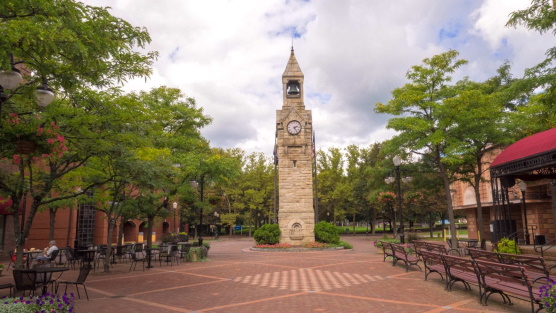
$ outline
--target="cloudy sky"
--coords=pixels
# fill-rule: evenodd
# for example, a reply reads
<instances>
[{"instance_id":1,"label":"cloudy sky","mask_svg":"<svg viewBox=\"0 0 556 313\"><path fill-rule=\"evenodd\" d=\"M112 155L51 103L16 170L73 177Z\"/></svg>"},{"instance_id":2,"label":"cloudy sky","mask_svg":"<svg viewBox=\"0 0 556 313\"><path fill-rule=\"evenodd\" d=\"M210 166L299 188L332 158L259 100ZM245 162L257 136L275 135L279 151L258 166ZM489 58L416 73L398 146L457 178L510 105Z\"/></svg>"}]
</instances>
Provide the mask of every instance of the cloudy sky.
<instances>
[{"instance_id":1,"label":"cloudy sky","mask_svg":"<svg viewBox=\"0 0 556 313\"><path fill-rule=\"evenodd\" d=\"M504 27L510 12L528 7L529 0L314 0L308 1L288 0L81 0L86 4L111 7L110 12L138 27L147 28L153 40L147 50L157 50L160 55L154 66L154 73L148 81L142 79L128 83L125 88L129 90L144 90L163 85L180 88L186 95L194 98L215 121L202 131L212 146L226 148L239 147L248 152L262 152L271 156L274 142L275 112L282 104L281 78L290 54L292 39L296 57L305 76L305 108L312 110L318 148L344 147L350 144L364 146L390 138L394 133L384 127L389 116L373 113L375 103L388 101L394 88L402 86L407 82L405 75L410 66L420 64L423 59L455 48L470 63L455 74L455 80L467 76L479 82L495 75L495 71L506 59L511 62L514 75L520 77L525 69L541 61L547 48L553 45L554 39L552 34L542 36L533 31Z\"/></svg>"}]
</instances>

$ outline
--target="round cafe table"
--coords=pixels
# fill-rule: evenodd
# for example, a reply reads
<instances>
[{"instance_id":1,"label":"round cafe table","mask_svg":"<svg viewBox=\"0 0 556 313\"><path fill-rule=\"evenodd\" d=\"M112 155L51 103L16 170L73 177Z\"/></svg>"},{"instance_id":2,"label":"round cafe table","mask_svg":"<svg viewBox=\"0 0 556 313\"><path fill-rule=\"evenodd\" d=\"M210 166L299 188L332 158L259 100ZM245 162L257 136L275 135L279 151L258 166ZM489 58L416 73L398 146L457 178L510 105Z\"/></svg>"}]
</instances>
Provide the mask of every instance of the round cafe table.
<instances>
[{"instance_id":1,"label":"round cafe table","mask_svg":"<svg viewBox=\"0 0 556 313\"><path fill-rule=\"evenodd\" d=\"M151 264L151 260L153 255L155 255L162 250L162 248L158 248L148 247L143 249L146 251L147 251L148 264L147 268L149 268L149 269L153 267Z\"/></svg>"}]
</instances>

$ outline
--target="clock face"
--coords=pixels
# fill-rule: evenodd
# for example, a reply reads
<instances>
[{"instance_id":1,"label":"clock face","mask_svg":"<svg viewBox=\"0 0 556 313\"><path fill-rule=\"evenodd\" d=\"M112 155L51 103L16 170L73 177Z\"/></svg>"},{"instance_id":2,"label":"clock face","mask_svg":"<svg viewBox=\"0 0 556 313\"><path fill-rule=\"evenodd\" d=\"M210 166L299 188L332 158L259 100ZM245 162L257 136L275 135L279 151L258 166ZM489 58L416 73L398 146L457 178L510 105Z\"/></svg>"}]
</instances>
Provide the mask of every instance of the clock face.
<instances>
[{"instance_id":1,"label":"clock face","mask_svg":"<svg viewBox=\"0 0 556 313\"><path fill-rule=\"evenodd\" d=\"M300 122L296 120L291 120L287 125L287 130L290 134L295 135L299 134L301 131L301 124Z\"/></svg>"}]
</instances>

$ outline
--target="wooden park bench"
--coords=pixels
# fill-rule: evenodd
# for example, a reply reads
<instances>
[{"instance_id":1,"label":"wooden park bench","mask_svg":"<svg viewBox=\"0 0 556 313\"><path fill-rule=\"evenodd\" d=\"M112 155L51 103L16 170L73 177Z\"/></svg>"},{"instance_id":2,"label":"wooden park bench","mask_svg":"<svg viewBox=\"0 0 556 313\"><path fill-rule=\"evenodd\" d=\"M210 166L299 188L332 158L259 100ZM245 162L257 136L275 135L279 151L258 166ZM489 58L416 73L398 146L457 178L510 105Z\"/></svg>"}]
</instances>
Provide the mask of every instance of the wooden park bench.
<instances>
[{"instance_id":1,"label":"wooden park bench","mask_svg":"<svg viewBox=\"0 0 556 313\"><path fill-rule=\"evenodd\" d=\"M411 266L417 266L422 272L422 270L418 263L420 260L419 256L409 254L404 245L395 244L391 243L390 245L391 245L393 252L393 265L394 267L398 260L400 260L404 262L406 267L406 272L408 271Z\"/></svg>"},{"instance_id":2,"label":"wooden park bench","mask_svg":"<svg viewBox=\"0 0 556 313\"><path fill-rule=\"evenodd\" d=\"M489 251L473 248L469 248L468 251L472 259L477 260L484 260L492 262L500 262L499 254L496 252Z\"/></svg>"},{"instance_id":3,"label":"wooden park bench","mask_svg":"<svg viewBox=\"0 0 556 313\"><path fill-rule=\"evenodd\" d=\"M389 242L384 241L380 241L382 245L383 253L383 262L385 262L388 257L390 257L394 258L393 248L391 247L391 243Z\"/></svg>"},{"instance_id":4,"label":"wooden park bench","mask_svg":"<svg viewBox=\"0 0 556 313\"><path fill-rule=\"evenodd\" d=\"M481 294L481 287L479 283L478 278L477 272L475 267L474 260L462 257L449 255L442 255L448 278L447 286L447 290L450 291L452 290L452 286L457 282L462 282L466 290L471 290L470 283L479 286L479 294ZM480 302L480 295L479 300Z\"/></svg>"},{"instance_id":5,"label":"wooden park bench","mask_svg":"<svg viewBox=\"0 0 556 313\"><path fill-rule=\"evenodd\" d=\"M414 246L416 254L420 257L424 263L424 259L421 252L422 251L432 252L440 254L446 254L448 253L444 244L440 243L434 243L422 241L413 241Z\"/></svg>"},{"instance_id":6,"label":"wooden park bench","mask_svg":"<svg viewBox=\"0 0 556 313\"><path fill-rule=\"evenodd\" d=\"M510 296L530 302L531 306L531 312L534 313L543 308L541 301L539 288L534 286L532 281L528 275L528 271L522 266L499 263L480 260L474 260L479 276L479 283L483 290L480 296L480 300L483 305L487 305L488 299L493 293L497 293L501 295L504 301L508 300L508 304L512 304ZM535 305L539 308L535 311Z\"/></svg>"},{"instance_id":7,"label":"wooden park bench","mask_svg":"<svg viewBox=\"0 0 556 313\"><path fill-rule=\"evenodd\" d=\"M448 288L448 279L445 266L444 261L442 257L443 255L438 253L425 250L421 250L421 258L423 262L425 270L425 281L427 281L428 275L432 273L438 273L441 277L442 280L445 280L446 284L445 290Z\"/></svg>"},{"instance_id":8,"label":"wooden park bench","mask_svg":"<svg viewBox=\"0 0 556 313\"><path fill-rule=\"evenodd\" d=\"M532 280L534 283L540 280L544 284L548 282L548 279L556 280L556 277L550 275L550 270L543 257L539 256L531 255L519 255L502 253L498 253L498 256L501 263L509 264L513 265L517 265L524 268L527 270L528 278Z\"/></svg>"},{"instance_id":9,"label":"wooden park bench","mask_svg":"<svg viewBox=\"0 0 556 313\"><path fill-rule=\"evenodd\" d=\"M421 256L421 251L427 250L428 242L416 240L411 243L414 245L414 248L417 255Z\"/></svg>"}]
</instances>

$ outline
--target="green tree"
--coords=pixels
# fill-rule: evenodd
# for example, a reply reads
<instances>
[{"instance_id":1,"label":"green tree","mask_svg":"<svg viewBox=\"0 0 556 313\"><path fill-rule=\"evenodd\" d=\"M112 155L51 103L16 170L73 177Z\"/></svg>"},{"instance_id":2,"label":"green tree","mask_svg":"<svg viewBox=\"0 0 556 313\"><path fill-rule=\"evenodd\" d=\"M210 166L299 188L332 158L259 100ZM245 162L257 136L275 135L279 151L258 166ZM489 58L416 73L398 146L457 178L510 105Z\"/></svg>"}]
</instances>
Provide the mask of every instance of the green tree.
<instances>
[{"instance_id":1,"label":"green tree","mask_svg":"<svg viewBox=\"0 0 556 313\"><path fill-rule=\"evenodd\" d=\"M479 238L485 238L483 230L483 220L480 183L485 182L484 173L488 168L485 157L504 146L509 144L517 139L510 135L514 128L512 123L509 123L509 116L507 108L511 106L513 95L511 88L514 81L509 73L510 67L506 62L498 70L498 74L482 83L475 83L466 79L457 83L458 96L446 100L447 106L451 107L461 113L455 116L453 122L452 136L445 150L445 161L453 166L458 174L458 179L467 183L474 189L477 208L476 212L477 218L477 228L479 232Z\"/></svg>"},{"instance_id":2,"label":"green tree","mask_svg":"<svg viewBox=\"0 0 556 313\"><path fill-rule=\"evenodd\" d=\"M554 61L556 60L556 47L551 47L546 52L546 58L535 66L526 70L523 80L516 87L522 91L526 92L528 103L517 108L518 113L515 117L515 124L521 126L517 129L522 132L522 137L536 133L556 126L556 69ZM524 26L529 29L535 30L542 34L549 32L556 34L556 6L552 0L531 0L531 5L525 9L512 12L506 26L516 27L520 25Z\"/></svg>"},{"instance_id":3,"label":"green tree","mask_svg":"<svg viewBox=\"0 0 556 313\"><path fill-rule=\"evenodd\" d=\"M335 226L337 219L343 219L345 213L346 203L351 195L351 191L345 179L343 166L344 162L343 154L339 148L329 148L328 152L320 150L317 153L317 162L319 187L318 192L319 202L322 209L320 210L323 217L331 218ZM330 212L331 216L328 215Z\"/></svg>"},{"instance_id":4,"label":"green tree","mask_svg":"<svg viewBox=\"0 0 556 313\"><path fill-rule=\"evenodd\" d=\"M450 188L453 176L445 161L446 147L450 144L451 136L452 122L460 112L446 104L446 100L456 96L453 86L448 85L451 79L450 74L468 61L457 59L458 51L452 50L423 60L423 65L412 66L406 76L411 82L392 91L393 98L387 104L377 103L375 107L375 112L391 114L395 116L388 121L387 127L400 133L391 139L392 146L397 147L401 150L406 150L412 153L429 155L434 163L436 171L444 186L450 223L451 233L456 233ZM457 246L457 239L454 235L452 239L453 246Z\"/></svg>"},{"instance_id":5,"label":"green tree","mask_svg":"<svg viewBox=\"0 0 556 313\"><path fill-rule=\"evenodd\" d=\"M241 172L235 179L233 184L230 184L226 192L230 197L233 207L241 211L242 213L247 215L249 230L249 236L251 236L251 227L253 224L253 217L261 213L268 218L268 222L273 219L273 209L274 205L273 194L273 164L270 159L261 153L252 153L241 158ZM259 225L259 220L257 217L255 225Z\"/></svg>"},{"instance_id":6,"label":"green tree","mask_svg":"<svg viewBox=\"0 0 556 313\"><path fill-rule=\"evenodd\" d=\"M0 154L6 169L0 172L0 194L13 200L13 208L18 208L21 202L31 200L30 211L21 224L19 210L14 210L13 220L17 249L16 267L21 267L23 245L29 234L35 214L41 207L54 202L78 196L99 182L81 186L81 192L71 188L61 195L51 192L61 178L78 168L90 157L94 150L85 150L97 145L84 133L94 134L98 139L101 127L88 110L98 98L98 93L86 89L92 87L109 87L133 77L149 75L156 53L137 52L136 48L143 48L151 39L146 31L132 26L123 20L110 15L106 9L84 5L75 1L63 0L54 2L44 0L26 1L6 0L0 8L0 23L3 35L0 39L0 69L9 71L15 62L24 68L23 75L26 83L12 90L4 90L6 97L0 113L0 137L6 135L7 117L29 118L37 111L36 104L29 100L38 85L45 83L57 92L58 98L44 111L40 113L46 126L54 122L60 127L60 133L66 140L65 145L68 151L46 160L23 157L18 167L10 165L8 160L12 160L15 154L10 145L1 145ZM78 120L90 122L74 128ZM66 119L69 115L77 116L76 120ZM109 111L109 106L103 109Z\"/></svg>"}]
</instances>

